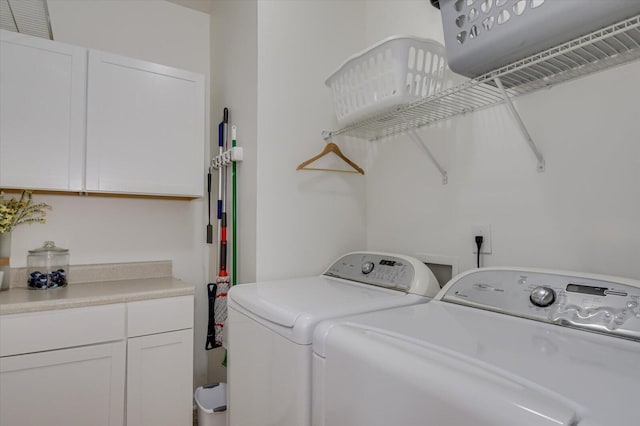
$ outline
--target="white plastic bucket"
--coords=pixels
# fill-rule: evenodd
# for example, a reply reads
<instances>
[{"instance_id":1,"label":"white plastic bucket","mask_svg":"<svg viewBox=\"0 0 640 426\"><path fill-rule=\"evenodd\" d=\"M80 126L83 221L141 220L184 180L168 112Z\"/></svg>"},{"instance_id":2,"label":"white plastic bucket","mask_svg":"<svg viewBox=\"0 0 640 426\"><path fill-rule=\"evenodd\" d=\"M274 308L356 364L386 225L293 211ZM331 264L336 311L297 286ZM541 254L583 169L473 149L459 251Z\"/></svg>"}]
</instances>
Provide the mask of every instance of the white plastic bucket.
<instances>
[{"instance_id":1,"label":"white plastic bucket","mask_svg":"<svg viewBox=\"0 0 640 426\"><path fill-rule=\"evenodd\" d=\"M198 426L227 426L227 417L226 406L227 402L226 389L226 383L216 383L216 384L198 387L195 392L194 398L198 408Z\"/></svg>"}]
</instances>

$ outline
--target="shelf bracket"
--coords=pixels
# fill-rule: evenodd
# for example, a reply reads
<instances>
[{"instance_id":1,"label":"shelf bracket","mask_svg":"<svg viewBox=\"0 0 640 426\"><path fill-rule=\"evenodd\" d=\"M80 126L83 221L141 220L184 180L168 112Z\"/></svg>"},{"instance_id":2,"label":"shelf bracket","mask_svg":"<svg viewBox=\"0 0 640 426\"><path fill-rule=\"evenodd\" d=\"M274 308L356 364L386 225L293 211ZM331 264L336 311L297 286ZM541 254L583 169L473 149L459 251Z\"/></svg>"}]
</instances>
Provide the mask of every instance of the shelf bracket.
<instances>
[{"instance_id":1,"label":"shelf bracket","mask_svg":"<svg viewBox=\"0 0 640 426\"><path fill-rule=\"evenodd\" d=\"M431 161L439 171L442 177L442 184L445 185L448 183L448 176L446 171L435 158L430 150L423 140L415 131L416 130L411 129L408 133L412 140L424 151Z\"/></svg>"},{"instance_id":2,"label":"shelf bracket","mask_svg":"<svg viewBox=\"0 0 640 426\"><path fill-rule=\"evenodd\" d=\"M408 130L408 134L413 141L423 150L440 173L442 177L442 184L445 185L448 183L448 175L446 171L437 160L433 155L431 151L421 137L417 133L414 128L412 128L404 115L401 116Z\"/></svg>"},{"instance_id":3,"label":"shelf bracket","mask_svg":"<svg viewBox=\"0 0 640 426\"><path fill-rule=\"evenodd\" d=\"M501 92L506 105L519 127L521 132L537 159L537 172L545 172L545 161L528 131L519 114L515 108L499 77L495 77L494 80L497 86Z\"/></svg>"}]
</instances>

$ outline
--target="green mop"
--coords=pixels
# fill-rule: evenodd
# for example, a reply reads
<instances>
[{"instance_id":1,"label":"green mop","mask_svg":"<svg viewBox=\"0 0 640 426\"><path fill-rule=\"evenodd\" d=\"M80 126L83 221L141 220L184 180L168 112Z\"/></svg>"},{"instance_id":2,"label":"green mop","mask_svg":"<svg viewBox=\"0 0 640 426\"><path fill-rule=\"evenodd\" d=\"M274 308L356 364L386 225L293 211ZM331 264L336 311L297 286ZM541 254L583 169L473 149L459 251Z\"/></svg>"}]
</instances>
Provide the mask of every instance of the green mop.
<instances>
[{"instance_id":1,"label":"green mop","mask_svg":"<svg viewBox=\"0 0 640 426\"><path fill-rule=\"evenodd\" d=\"M237 195L236 161L232 161L232 239L231 237L232 245L232 263L231 286L235 286L237 283ZM236 132L236 127L234 124L231 128L232 140L232 148L237 147ZM225 355L222 364L225 368L227 365L227 351L225 351Z\"/></svg>"}]
</instances>

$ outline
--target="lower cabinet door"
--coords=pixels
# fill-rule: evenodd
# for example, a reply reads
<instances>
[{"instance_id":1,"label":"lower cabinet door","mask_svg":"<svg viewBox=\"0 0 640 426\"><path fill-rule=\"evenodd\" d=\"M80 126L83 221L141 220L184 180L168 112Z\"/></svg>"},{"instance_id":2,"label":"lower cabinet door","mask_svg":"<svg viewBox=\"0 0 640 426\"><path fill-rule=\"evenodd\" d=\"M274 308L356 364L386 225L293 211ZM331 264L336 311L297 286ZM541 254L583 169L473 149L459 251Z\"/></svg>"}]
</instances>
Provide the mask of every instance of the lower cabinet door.
<instances>
[{"instance_id":1,"label":"lower cabinet door","mask_svg":"<svg viewBox=\"0 0 640 426\"><path fill-rule=\"evenodd\" d=\"M124 425L125 365L125 341L68 349L64 349L0 358L0 425L7 426L39 425L56 426L82 425L103 426L120 426Z\"/></svg>"},{"instance_id":2,"label":"lower cabinet door","mask_svg":"<svg viewBox=\"0 0 640 426\"><path fill-rule=\"evenodd\" d=\"M192 424L193 392L193 329L176 331L132 338L128 338L127 361L127 406L126 410L127 426L175 426Z\"/></svg>"}]
</instances>

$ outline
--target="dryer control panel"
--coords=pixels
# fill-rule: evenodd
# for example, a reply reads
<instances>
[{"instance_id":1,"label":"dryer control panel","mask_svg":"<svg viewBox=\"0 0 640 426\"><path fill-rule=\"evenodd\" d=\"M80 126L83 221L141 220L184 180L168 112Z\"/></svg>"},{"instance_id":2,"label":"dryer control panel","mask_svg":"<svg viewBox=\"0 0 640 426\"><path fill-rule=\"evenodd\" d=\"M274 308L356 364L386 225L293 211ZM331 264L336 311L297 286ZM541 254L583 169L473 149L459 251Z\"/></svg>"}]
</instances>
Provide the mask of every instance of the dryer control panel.
<instances>
[{"instance_id":1,"label":"dryer control panel","mask_svg":"<svg viewBox=\"0 0 640 426\"><path fill-rule=\"evenodd\" d=\"M417 259L405 255L373 252L357 252L347 254L338 259L325 271L324 275L362 283L429 297L435 297L440 290L437 280L430 269L423 263Z\"/></svg>"},{"instance_id":2,"label":"dryer control panel","mask_svg":"<svg viewBox=\"0 0 640 426\"><path fill-rule=\"evenodd\" d=\"M437 297L443 301L466 305L511 315L618 336L640 341L640 281L621 278L590 275L572 275L562 272L500 268L496 269L486 268L459 275L449 282Z\"/></svg>"}]
</instances>

